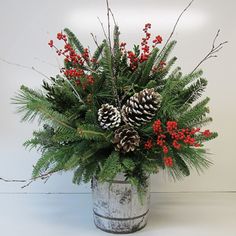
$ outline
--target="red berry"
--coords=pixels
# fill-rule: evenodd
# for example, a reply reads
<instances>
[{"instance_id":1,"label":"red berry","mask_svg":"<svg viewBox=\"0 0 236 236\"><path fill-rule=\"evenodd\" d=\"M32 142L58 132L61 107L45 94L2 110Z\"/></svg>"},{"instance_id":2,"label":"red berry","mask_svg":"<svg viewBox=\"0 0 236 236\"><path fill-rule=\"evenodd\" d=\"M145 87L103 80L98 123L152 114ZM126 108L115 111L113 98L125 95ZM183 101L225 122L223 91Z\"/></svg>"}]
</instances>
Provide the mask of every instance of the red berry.
<instances>
[{"instance_id":1,"label":"red berry","mask_svg":"<svg viewBox=\"0 0 236 236\"><path fill-rule=\"evenodd\" d=\"M48 44L51 48L52 47L55 46L53 44L53 40L50 40Z\"/></svg>"},{"instance_id":2,"label":"red berry","mask_svg":"<svg viewBox=\"0 0 236 236\"><path fill-rule=\"evenodd\" d=\"M150 139L148 140L147 141L144 145L144 148L148 150L152 148L153 144L152 145L152 140Z\"/></svg>"},{"instance_id":3,"label":"red berry","mask_svg":"<svg viewBox=\"0 0 236 236\"><path fill-rule=\"evenodd\" d=\"M211 130L204 130L206 131L202 132L202 135L208 138L209 137L213 134L209 131Z\"/></svg>"},{"instance_id":4,"label":"red berry","mask_svg":"<svg viewBox=\"0 0 236 236\"><path fill-rule=\"evenodd\" d=\"M168 150L167 146L163 146L163 153L167 154L169 150Z\"/></svg>"},{"instance_id":5,"label":"red berry","mask_svg":"<svg viewBox=\"0 0 236 236\"><path fill-rule=\"evenodd\" d=\"M164 162L167 167L172 167L173 165L173 161L172 157L164 157Z\"/></svg>"}]
</instances>

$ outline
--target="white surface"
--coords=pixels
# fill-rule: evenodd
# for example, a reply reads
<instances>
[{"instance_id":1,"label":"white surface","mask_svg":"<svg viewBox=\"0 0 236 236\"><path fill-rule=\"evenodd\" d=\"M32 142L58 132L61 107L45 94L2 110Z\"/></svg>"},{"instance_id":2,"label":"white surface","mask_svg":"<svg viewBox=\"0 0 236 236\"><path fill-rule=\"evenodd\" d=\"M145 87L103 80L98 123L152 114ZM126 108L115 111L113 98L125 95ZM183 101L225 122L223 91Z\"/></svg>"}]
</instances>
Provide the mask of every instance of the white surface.
<instances>
[{"instance_id":1,"label":"white surface","mask_svg":"<svg viewBox=\"0 0 236 236\"><path fill-rule=\"evenodd\" d=\"M235 129L236 112L235 108L236 94L235 66L236 38L235 28L236 16L236 0L223 1L215 0L195 0L194 4L183 17L178 26L174 37L179 41L173 54L178 56L177 64L181 66L184 72L189 72L203 57L210 48L212 40L218 28L222 28L219 40L229 40L229 44L219 53L219 58L208 62L202 66L209 81L207 93L211 98L210 107L214 122L210 128L219 131L220 137L208 145L211 149L214 166L200 177L194 173L183 181L178 183L169 182L161 173L154 177L152 183L152 191L177 191L236 190L235 153ZM1 31L0 44L0 57L10 61L29 66L33 66L49 76L58 73L57 63L55 53L47 46L48 40L56 38L56 33L65 27L71 28L85 45L94 48L94 44L90 35L90 31L97 35L99 42L103 36L97 17L98 15L105 24L106 19L105 0L74 0L66 1L50 0L46 1L32 0L0 0L0 27ZM34 87L39 87L43 78L33 71L12 66L0 62L0 77L1 81L0 92L0 176L7 178L25 178L30 176L32 166L40 155L34 151L30 152L24 150L22 144L31 134L36 125L20 124L20 118L12 112L16 109L13 105L9 105L10 99L22 83ZM129 44L138 43L142 36L143 25L147 22L152 23L152 35L162 35L165 41L170 32L177 17L190 0L179 0L175 1L169 0L121 0L117 1L111 0L111 6L121 29L121 38ZM35 184L23 191L34 192L86 192L90 190L87 185L78 187L71 184L71 174L60 176L54 176L46 185L39 183ZM18 185L0 183L0 192L12 192L21 191ZM57 67L47 64L41 61L45 61Z\"/></svg>"},{"instance_id":2,"label":"white surface","mask_svg":"<svg viewBox=\"0 0 236 236\"><path fill-rule=\"evenodd\" d=\"M50 194L37 195L29 194L0 194L0 235L9 236L43 236L66 236L64 235L77 236L85 235L88 236L95 236L110 235L95 228L92 217L91 194L58 194L60 195ZM220 236L224 235L231 236L236 236L236 194L217 193L157 193L152 195L151 200L151 212L148 224L143 230L136 233L135 235L144 236L155 236L159 235L164 236Z\"/></svg>"}]
</instances>

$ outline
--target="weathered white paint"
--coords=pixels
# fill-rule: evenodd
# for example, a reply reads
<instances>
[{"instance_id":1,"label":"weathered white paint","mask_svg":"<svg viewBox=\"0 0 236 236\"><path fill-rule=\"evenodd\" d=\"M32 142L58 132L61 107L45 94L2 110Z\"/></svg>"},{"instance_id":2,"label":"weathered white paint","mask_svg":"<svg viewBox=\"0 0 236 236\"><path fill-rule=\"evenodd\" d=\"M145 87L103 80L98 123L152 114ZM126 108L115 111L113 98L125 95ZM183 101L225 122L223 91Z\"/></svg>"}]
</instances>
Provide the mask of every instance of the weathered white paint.
<instances>
[{"instance_id":1,"label":"weathered white paint","mask_svg":"<svg viewBox=\"0 0 236 236\"><path fill-rule=\"evenodd\" d=\"M109 232L116 233L129 233L134 232L143 228L147 223L148 216L149 212L150 192L150 180L148 180L149 185L148 186L146 195L144 196L143 203L140 202L136 188L126 181L123 174L119 174L111 183L109 182L104 183L98 182L96 178L93 179L92 184L93 202L94 222L96 226L102 230Z\"/></svg>"}]
</instances>

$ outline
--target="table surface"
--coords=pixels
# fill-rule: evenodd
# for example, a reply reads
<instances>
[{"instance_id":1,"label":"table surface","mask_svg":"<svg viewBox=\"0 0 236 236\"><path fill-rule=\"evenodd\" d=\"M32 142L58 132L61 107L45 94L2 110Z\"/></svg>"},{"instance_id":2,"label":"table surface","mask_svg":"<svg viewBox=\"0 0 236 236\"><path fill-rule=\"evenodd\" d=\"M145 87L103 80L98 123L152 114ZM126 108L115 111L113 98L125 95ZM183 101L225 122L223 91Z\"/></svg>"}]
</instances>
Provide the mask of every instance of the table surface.
<instances>
[{"instance_id":1,"label":"table surface","mask_svg":"<svg viewBox=\"0 0 236 236\"><path fill-rule=\"evenodd\" d=\"M0 236L7 236L80 236L84 235L88 236L93 235L100 236L109 234L99 230L94 226L92 216L92 203L91 194L67 194L69 193L29 194L24 193L18 194L0 193ZM151 210L148 225L142 230L135 233L135 235L144 236L172 236L220 236L224 235L231 236L236 236L236 193L152 193L151 198Z\"/></svg>"}]
</instances>

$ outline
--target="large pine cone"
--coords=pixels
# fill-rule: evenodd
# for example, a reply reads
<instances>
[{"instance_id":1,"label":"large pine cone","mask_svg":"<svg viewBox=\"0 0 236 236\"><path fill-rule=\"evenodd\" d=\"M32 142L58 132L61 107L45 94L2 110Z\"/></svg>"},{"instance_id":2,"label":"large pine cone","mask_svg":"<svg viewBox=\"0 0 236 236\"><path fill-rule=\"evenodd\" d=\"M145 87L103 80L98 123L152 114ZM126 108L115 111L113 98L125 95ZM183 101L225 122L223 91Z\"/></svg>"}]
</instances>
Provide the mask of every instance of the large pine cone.
<instances>
[{"instance_id":1,"label":"large pine cone","mask_svg":"<svg viewBox=\"0 0 236 236\"><path fill-rule=\"evenodd\" d=\"M121 151L119 152L126 153L132 151L134 151L139 145L140 141L140 137L137 131L133 128L129 126L125 125L123 126L122 126L118 129L115 131L114 135L113 142L115 146L116 151Z\"/></svg>"},{"instance_id":2,"label":"large pine cone","mask_svg":"<svg viewBox=\"0 0 236 236\"><path fill-rule=\"evenodd\" d=\"M99 125L104 129L111 129L119 126L121 122L121 115L117 108L112 105L108 104L103 104L99 110L98 111L98 117Z\"/></svg>"},{"instance_id":3,"label":"large pine cone","mask_svg":"<svg viewBox=\"0 0 236 236\"><path fill-rule=\"evenodd\" d=\"M160 107L161 100L161 96L159 93L155 92L153 88L149 89L148 90L147 88L138 93L135 93L133 96L128 99L125 105L123 105L121 113L124 121L131 126L141 126L141 125L146 123L152 119L156 114L157 109Z\"/></svg>"}]
</instances>

